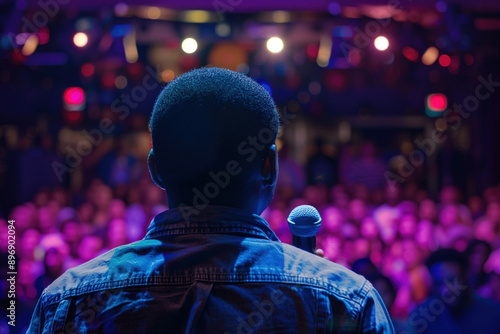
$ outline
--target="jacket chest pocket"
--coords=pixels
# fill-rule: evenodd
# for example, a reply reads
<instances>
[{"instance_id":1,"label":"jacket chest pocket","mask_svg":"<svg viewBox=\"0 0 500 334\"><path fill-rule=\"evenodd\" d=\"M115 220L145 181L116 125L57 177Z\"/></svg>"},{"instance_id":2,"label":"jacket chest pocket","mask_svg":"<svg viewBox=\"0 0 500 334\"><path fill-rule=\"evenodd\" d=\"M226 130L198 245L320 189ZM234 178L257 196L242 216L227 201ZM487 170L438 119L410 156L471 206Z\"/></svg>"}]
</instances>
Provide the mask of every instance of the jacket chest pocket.
<instances>
[{"instance_id":1,"label":"jacket chest pocket","mask_svg":"<svg viewBox=\"0 0 500 334\"><path fill-rule=\"evenodd\" d=\"M74 330L74 326L71 326L71 324L66 322L71 302L71 298L69 298L61 301L58 305L54 315L53 321L45 323L45 327L43 331L44 334L47 333L72 333L72 327Z\"/></svg>"}]
</instances>

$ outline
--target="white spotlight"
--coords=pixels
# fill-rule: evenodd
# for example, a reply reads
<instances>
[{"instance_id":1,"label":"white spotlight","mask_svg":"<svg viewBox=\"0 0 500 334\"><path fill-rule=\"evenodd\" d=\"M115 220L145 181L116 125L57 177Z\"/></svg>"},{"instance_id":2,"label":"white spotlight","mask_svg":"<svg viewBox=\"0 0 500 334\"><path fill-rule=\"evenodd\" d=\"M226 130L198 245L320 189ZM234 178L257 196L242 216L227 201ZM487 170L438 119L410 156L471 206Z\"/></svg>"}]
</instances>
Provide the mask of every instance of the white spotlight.
<instances>
[{"instance_id":1,"label":"white spotlight","mask_svg":"<svg viewBox=\"0 0 500 334\"><path fill-rule=\"evenodd\" d=\"M81 32L79 32L74 35L73 40L74 44L78 47L84 47L88 42L88 37L85 33Z\"/></svg>"},{"instance_id":2,"label":"white spotlight","mask_svg":"<svg viewBox=\"0 0 500 334\"><path fill-rule=\"evenodd\" d=\"M190 54L193 53L197 50L198 45L195 39L191 38L187 38L185 39L184 39L181 46L183 51L186 53Z\"/></svg>"},{"instance_id":3,"label":"white spotlight","mask_svg":"<svg viewBox=\"0 0 500 334\"><path fill-rule=\"evenodd\" d=\"M284 44L282 40L278 37L273 37L267 40L267 47L270 52L274 53L278 53L282 51L284 46Z\"/></svg>"},{"instance_id":4,"label":"white spotlight","mask_svg":"<svg viewBox=\"0 0 500 334\"><path fill-rule=\"evenodd\" d=\"M383 51L387 49L389 46L389 42L387 38L383 36L378 36L374 41L374 45L379 51Z\"/></svg>"}]
</instances>

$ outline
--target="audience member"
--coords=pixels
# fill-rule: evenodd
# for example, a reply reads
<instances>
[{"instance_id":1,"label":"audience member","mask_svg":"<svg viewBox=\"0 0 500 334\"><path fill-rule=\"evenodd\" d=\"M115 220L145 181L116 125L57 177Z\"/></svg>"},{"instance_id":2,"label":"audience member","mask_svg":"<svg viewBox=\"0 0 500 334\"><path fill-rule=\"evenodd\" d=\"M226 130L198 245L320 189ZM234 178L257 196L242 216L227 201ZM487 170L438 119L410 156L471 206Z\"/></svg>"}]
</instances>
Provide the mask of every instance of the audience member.
<instances>
[{"instance_id":1,"label":"audience member","mask_svg":"<svg viewBox=\"0 0 500 334\"><path fill-rule=\"evenodd\" d=\"M457 328L468 328L472 321L482 321L480 330L498 329L491 319L484 320L481 313L493 316L498 310L496 302L500 302L500 253L496 249L500 244L500 187L491 187L480 196L471 196L465 204L456 188L448 186L440 191L438 204L412 183L374 188L358 185L335 184L331 188L322 181L306 186L302 180L298 186L293 181L293 170L300 166L290 162L290 173L285 183L290 189L278 190L274 200L263 215L282 242L291 243L291 235L287 223L287 215L296 205L313 204L320 210L323 222L317 237L317 243L328 259L351 268L367 277L376 286L392 316L397 332L406 333L410 330L423 333L448 332ZM16 235L19 241L18 248L20 278L18 282L19 310L26 317L31 315L38 293L63 271L89 260L109 249L143 237L152 217L167 209L163 193L145 178L129 184L124 183L125 193L95 178L84 192L73 193L60 187L40 189L31 202L27 202L14 208L8 218L16 220ZM6 240L7 222L3 220L0 224L2 240ZM456 296L456 301L448 303L442 298ZM455 296L457 289L466 285L467 289ZM465 257L467 266L454 256ZM421 312L427 309L435 310L438 314ZM447 282L451 284L452 290L444 290ZM453 251L441 252L442 248L453 248ZM432 253L431 257L425 266L425 259ZM6 250L7 244L1 243L2 249ZM411 328L405 327L405 318ZM491 301L482 300L479 295ZM434 283L431 289L431 276Z\"/></svg>"},{"instance_id":2,"label":"audience member","mask_svg":"<svg viewBox=\"0 0 500 334\"><path fill-rule=\"evenodd\" d=\"M500 305L476 295L471 287L467 286L467 262L463 254L453 249L440 249L430 255L425 263L431 275L433 284L430 296L412 312L409 318L409 323L414 331L418 333L475 333L492 334L500 332Z\"/></svg>"}]
</instances>

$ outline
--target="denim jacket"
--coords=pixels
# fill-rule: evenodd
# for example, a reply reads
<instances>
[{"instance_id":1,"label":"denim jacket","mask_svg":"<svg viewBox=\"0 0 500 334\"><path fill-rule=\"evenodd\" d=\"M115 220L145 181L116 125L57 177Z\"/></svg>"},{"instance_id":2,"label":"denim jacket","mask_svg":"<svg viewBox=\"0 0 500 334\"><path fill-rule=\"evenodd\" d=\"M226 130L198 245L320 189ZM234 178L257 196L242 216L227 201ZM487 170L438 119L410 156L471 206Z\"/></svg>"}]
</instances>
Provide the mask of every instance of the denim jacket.
<instances>
[{"instance_id":1,"label":"denim jacket","mask_svg":"<svg viewBox=\"0 0 500 334\"><path fill-rule=\"evenodd\" d=\"M94 332L117 333L394 333L393 327L385 307L378 293L366 279L339 265L279 241L264 219L234 208L210 206L187 222L176 208L166 211L153 218L144 239L112 250L88 262L69 270L45 289L35 309L28 333L90 333Z\"/></svg>"}]
</instances>

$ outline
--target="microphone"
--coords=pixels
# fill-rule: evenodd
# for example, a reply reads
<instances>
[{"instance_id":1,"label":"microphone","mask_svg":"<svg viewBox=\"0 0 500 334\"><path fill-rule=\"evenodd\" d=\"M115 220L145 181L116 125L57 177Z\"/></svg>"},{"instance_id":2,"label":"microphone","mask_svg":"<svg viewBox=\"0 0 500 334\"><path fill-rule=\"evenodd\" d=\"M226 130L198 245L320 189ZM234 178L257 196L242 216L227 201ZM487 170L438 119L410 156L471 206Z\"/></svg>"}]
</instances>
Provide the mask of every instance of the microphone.
<instances>
[{"instance_id":1,"label":"microphone","mask_svg":"<svg viewBox=\"0 0 500 334\"><path fill-rule=\"evenodd\" d=\"M290 229L293 235L292 244L297 247L308 252L315 254L316 242L316 234L321 224L321 217L317 209L309 205L302 205L295 208L291 211L287 220Z\"/></svg>"}]
</instances>

